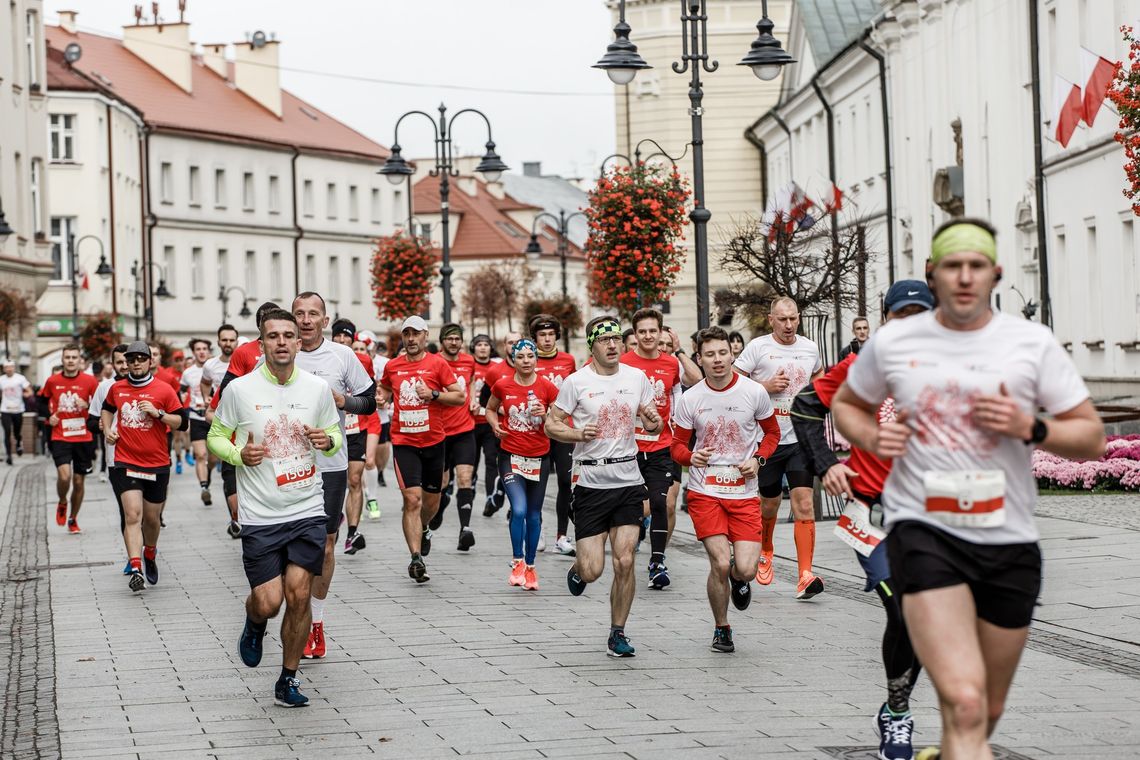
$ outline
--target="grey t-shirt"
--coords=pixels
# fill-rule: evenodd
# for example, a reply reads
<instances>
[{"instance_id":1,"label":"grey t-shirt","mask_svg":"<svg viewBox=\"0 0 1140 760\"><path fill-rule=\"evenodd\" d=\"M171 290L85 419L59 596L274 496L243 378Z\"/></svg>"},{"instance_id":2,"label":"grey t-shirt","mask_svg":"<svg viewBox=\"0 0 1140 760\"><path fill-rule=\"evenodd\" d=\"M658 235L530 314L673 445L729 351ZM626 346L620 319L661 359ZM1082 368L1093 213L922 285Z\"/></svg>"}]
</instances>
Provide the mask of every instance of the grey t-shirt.
<instances>
[{"instance_id":1,"label":"grey t-shirt","mask_svg":"<svg viewBox=\"0 0 1140 760\"><path fill-rule=\"evenodd\" d=\"M323 379L333 391L345 396L352 396L365 392L373 383L355 353L347 346L323 338L321 344L311 351L300 350L294 360L297 367ZM348 465L347 448L343 446L332 457L317 457L317 466L320 471L345 471ZM343 436L345 429L345 415L342 409L338 411L340 429Z\"/></svg>"}]
</instances>

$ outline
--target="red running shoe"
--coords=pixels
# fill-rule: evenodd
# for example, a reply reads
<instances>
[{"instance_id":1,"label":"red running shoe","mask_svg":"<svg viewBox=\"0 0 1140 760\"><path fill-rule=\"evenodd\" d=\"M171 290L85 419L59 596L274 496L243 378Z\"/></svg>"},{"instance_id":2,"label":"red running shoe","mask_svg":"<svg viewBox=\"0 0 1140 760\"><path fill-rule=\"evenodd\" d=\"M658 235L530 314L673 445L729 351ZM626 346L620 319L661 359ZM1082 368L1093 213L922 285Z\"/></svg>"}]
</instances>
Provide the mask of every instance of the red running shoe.
<instances>
[{"instance_id":1,"label":"red running shoe","mask_svg":"<svg viewBox=\"0 0 1140 760\"><path fill-rule=\"evenodd\" d=\"M57 525L62 526L67 525L67 511L68 505L66 501L62 501L57 504L56 519Z\"/></svg>"},{"instance_id":2,"label":"red running shoe","mask_svg":"<svg viewBox=\"0 0 1140 760\"><path fill-rule=\"evenodd\" d=\"M310 659L324 658L326 654L326 646L323 628L323 623L313 623L310 635L303 654L303 658Z\"/></svg>"}]
</instances>

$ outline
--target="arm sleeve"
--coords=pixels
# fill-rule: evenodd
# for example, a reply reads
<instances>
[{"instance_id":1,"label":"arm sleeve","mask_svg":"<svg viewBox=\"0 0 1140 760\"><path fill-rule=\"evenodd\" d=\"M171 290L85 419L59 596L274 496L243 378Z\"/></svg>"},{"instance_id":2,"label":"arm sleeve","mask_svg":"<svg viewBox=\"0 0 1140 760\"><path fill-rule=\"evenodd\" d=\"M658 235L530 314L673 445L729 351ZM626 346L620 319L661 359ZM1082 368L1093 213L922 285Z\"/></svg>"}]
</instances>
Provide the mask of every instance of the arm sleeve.
<instances>
[{"instance_id":1,"label":"arm sleeve","mask_svg":"<svg viewBox=\"0 0 1140 760\"><path fill-rule=\"evenodd\" d=\"M375 394L376 387L375 382L371 382L365 391L354 395L345 397L343 411L347 413L362 415L366 415L371 414L376 411Z\"/></svg>"},{"instance_id":2,"label":"arm sleeve","mask_svg":"<svg viewBox=\"0 0 1140 760\"><path fill-rule=\"evenodd\" d=\"M172 431L178 431L187 430L189 427L189 408L183 406L176 411L170 412L179 415L180 420L177 426L171 429Z\"/></svg>"},{"instance_id":3,"label":"arm sleeve","mask_svg":"<svg viewBox=\"0 0 1140 760\"><path fill-rule=\"evenodd\" d=\"M824 421L829 409L820 394L816 392L815 386L834 374L834 370L813 383L809 383L794 399L791 409L791 421L800 446L809 461L809 465L816 475L822 476L830 467L839 462L827 442Z\"/></svg>"},{"instance_id":4,"label":"arm sleeve","mask_svg":"<svg viewBox=\"0 0 1140 760\"><path fill-rule=\"evenodd\" d=\"M693 453L689 446L693 430L677 426L673 430L673 435L670 447L670 454L673 460L683 466L690 466Z\"/></svg>"},{"instance_id":5,"label":"arm sleeve","mask_svg":"<svg viewBox=\"0 0 1140 760\"><path fill-rule=\"evenodd\" d=\"M209 451L223 461L238 468L244 466L241 457L240 451L231 439L235 431L220 422L220 418L216 416L213 421L207 435L207 447Z\"/></svg>"},{"instance_id":6,"label":"arm sleeve","mask_svg":"<svg viewBox=\"0 0 1140 760\"><path fill-rule=\"evenodd\" d=\"M331 457L339 451L343 443L343 437L341 433L338 414L330 394L325 394L321 403L319 419L325 423L323 428L330 438L333 444L328 450L320 452L327 457Z\"/></svg>"},{"instance_id":7,"label":"arm sleeve","mask_svg":"<svg viewBox=\"0 0 1140 760\"><path fill-rule=\"evenodd\" d=\"M775 452L780 440L780 432L778 422L774 414L758 421L763 432L763 436L759 444L756 454L767 459Z\"/></svg>"}]
</instances>

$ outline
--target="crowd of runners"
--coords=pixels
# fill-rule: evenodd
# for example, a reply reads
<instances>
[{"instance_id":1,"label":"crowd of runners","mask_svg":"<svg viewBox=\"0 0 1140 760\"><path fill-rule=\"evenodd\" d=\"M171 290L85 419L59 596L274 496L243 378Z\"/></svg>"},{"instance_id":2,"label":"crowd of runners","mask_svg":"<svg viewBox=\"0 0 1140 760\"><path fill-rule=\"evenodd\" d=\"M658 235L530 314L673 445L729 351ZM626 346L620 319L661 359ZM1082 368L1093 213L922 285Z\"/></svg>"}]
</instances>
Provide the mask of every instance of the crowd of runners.
<instances>
[{"instance_id":1,"label":"crowd of runners","mask_svg":"<svg viewBox=\"0 0 1140 760\"><path fill-rule=\"evenodd\" d=\"M775 298L767 314L771 332L748 342L715 326L693 334L691 354L654 308L639 309L625 326L614 316L597 316L586 323L584 362L558 349L564 326L545 313L499 342L449 322L434 337L422 316L408 316L391 346L345 319L332 320L320 294L303 291L288 304L263 303L254 315L259 335L243 343L233 325L219 326L214 340L195 338L176 369L162 365L160 345L138 341L114 347L106 378L84 371L78 346L64 347L61 368L37 391L57 472L56 522L74 534L97 449L120 508L128 588L135 593L160 583L158 547L171 472L192 465L204 505L213 504L214 472L221 474L228 536L238 540L250 589L238 651L248 667L260 664L268 621L281 612L282 667L274 699L287 708L306 704L297 675L302 659L326 656L324 614L339 552L350 556L367 548L361 520L380 518L378 496L390 464L403 503L400 517L411 582L429 583L428 557L445 530L460 553L475 549L478 481L484 518L506 507L511 550L504 582L532 593L541 587L535 557L544 550L571 557L564 581L571 596L583 595L611 565L608 655L632 658L636 650L626 630L637 586L636 551L644 543L647 590L660 591L674 583L666 560L680 501L707 552L713 652L736 651L728 609L747 610L753 587L773 584L777 515L785 492L791 499L798 599L809 601L827 588L812 566L817 538L812 482L847 504L834 532L851 547L885 610L882 657L887 698L874 716L883 760L913 758L910 692L923 669L937 690L943 722L941 747L920 752L918 758L985 758L1024 646L1041 579L1030 456L1034 446L1074 459L1100 456L1105 433L1074 364L1046 327L991 310L990 293L1002 275L992 228L981 220L954 220L935 232L925 279L895 282L884 295L883 326L869 339L869 322L836 365L825 368L817 344L800 333L800 311L792 298ZM6 443L22 455L19 414L34 391L8 364L0 378ZM828 414L853 447L849 458L837 457L824 425ZM545 544L542 508L549 490L555 492L555 531Z\"/></svg>"}]
</instances>

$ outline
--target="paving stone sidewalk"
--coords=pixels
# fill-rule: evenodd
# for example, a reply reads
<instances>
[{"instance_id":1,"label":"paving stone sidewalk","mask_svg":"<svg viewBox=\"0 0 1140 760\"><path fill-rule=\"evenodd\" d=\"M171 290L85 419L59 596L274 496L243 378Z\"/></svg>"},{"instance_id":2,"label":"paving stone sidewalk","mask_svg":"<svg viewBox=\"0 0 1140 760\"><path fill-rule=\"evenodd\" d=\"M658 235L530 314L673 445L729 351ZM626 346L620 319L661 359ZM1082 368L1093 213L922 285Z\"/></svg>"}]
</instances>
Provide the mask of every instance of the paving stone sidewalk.
<instances>
[{"instance_id":1,"label":"paving stone sidewalk","mask_svg":"<svg viewBox=\"0 0 1140 760\"><path fill-rule=\"evenodd\" d=\"M8 562L0 620L22 643L51 627L52 657L34 674L12 673L6 690L3 755L16 757L209 759L393 757L866 758L874 739L870 717L884 697L878 654L883 615L874 596L864 594L854 555L820 524L817 571L828 581L828 592L807 604L794 600L794 548L789 524L777 529L777 583L755 591L751 610L730 613L737 640L735 656L710 653L711 620L704 594L707 563L683 513L668 557L675 584L661 593L644 589L644 554L638 555L639 586L628 631L639 651L636 659L614 660L605 656L609 574L577 599L565 590L566 558L539 555L540 592L527 592L506 586L509 547L504 516L473 518L479 542L468 556L456 551L453 507L428 559L432 582L419 587L408 579L395 488L381 491L382 519L362 525L369 547L354 557L340 556L326 615L330 656L303 663L300 676L312 706L302 710L276 708L271 694L279 663L279 641L272 623L264 663L258 670L243 667L235 650L248 588L241 568L239 543L225 536L219 481L213 508L201 505L192 472L174 478L160 550L162 582L138 595L127 590L116 508L109 487L91 477L80 536L69 536L51 520L52 474L42 460L0 480L0 520L24 542L47 530L47 558L25 557L50 584L50 618L12 600L22 568ZM1042 518L1047 578L1039 618L995 742L1008 758L1140 756L1139 532L1069 519ZM35 724L7 720L13 701L35 684L54 687L54 712L36 714ZM918 745L937 743L939 718L925 677L914 695ZM40 511L20 508L19 499L38 498ZM5 645L0 654L13 661L15 648Z\"/></svg>"}]
</instances>

